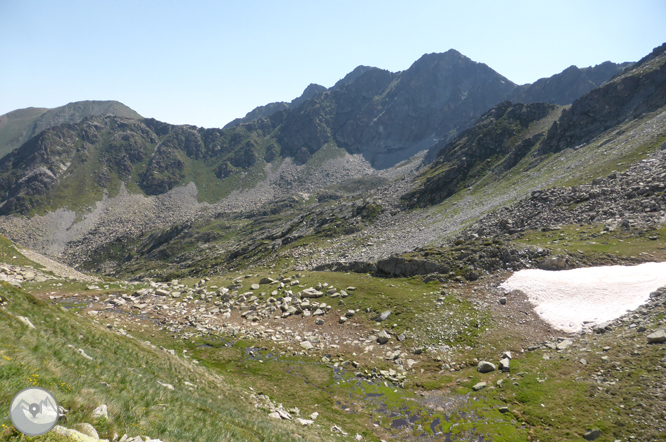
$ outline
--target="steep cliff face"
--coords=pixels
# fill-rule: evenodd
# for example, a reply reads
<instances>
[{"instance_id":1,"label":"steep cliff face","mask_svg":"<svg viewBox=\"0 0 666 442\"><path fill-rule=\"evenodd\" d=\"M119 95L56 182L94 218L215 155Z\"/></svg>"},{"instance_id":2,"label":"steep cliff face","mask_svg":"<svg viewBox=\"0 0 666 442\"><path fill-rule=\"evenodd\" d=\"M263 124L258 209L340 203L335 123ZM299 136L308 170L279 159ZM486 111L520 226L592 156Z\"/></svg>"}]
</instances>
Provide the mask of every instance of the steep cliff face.
<instances>
[{"instance_id":1,"label":"steep cliff face","mask_svg":"<svg viewBox=\"0 0 666 442\"><path fill-rule=\"evenodd\" d=\"M543 102L560 105L567 105L572 103L577 99L608 81L632 64L624 63L618 64L608 61L592 67L582 68L571 66L560 73L547 78L542 78L531 84L519 86L509 95L508 99L514 102L530 103Z\"/></svg>"},{"instance_id":2,"label":"steep cliff face","mask_svg":"<svg viewBox=\"0 0 666 442\"><path fill-rule=\"evenodd\" d=\"M666 103L666 43L658 48L631 68L602 86L590 92L574 102L569 110L564 111L558 122L552 127L540 149L542 153L555 152L568 148L572 148L590 141L596 136L626 120L635 118L658 109Z\"/></svg>"}]
</instances>

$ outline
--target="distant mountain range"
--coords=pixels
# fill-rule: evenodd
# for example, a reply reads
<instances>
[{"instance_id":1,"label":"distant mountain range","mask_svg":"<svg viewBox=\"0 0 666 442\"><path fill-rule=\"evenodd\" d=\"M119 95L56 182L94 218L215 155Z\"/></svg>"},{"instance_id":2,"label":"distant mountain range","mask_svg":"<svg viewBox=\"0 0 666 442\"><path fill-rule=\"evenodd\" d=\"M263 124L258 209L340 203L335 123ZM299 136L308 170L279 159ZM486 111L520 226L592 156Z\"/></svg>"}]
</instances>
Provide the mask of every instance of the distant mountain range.
<instances>
[{"instance_id":1,"label":"distant mountain range","mask_svg":"<svg viewBox=\"0 0 666 442\"><path fill-rule=\"evenodd\" d=\"M329 89L313 84L307 87L303 94L289 103L273 103L258 108L222 129L205 129L187 125L177 126L143 118L119 102L78 102L51 110L28 108L0 116L0 147L6 151L19 144L24 143L0 160L0 214L66 207L80 209L100 200L106 192L117 193L121 186L146 195L159 195L191 182L197 186L200 201L216 202L234 190L253 187L267 176L266 167L271 163L274 171L286 158L298 165L321 163L327 154L318 153L323 147L363 157L376 170L389 168L412 157L420 151L430 150L425 162L433 161L441 149L495 105L512 97L529 103L536 100L548 103L567 104L626 69L629 64L604 63L596 67L580 69L572 67L550 78L540 80L531 85L518 86L484 64L475 62L454 50L424 55L405 71L396 73L361 65ZM304 178L291 175L284 185ZM300 173L315 173L311 167Z\"/></svg>"}]
</instances>

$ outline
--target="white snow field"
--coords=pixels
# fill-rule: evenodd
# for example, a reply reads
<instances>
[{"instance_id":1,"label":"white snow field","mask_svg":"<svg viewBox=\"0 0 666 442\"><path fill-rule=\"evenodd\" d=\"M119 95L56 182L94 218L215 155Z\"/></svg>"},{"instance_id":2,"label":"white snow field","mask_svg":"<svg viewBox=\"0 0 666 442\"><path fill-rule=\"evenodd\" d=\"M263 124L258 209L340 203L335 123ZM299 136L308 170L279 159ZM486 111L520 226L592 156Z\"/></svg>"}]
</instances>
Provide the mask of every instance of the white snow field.
<instances>
[{"instance_id":1,"label":"white snow field","mask_svg":"<svg viewBox=\"0 0 666 442\"><path fill-rule=\"evenodd\" d=\"M554 328L568 332L577 332L582 330L583 326L592 326L617 318L647 302L650 293L661 287L666 285L666 262L659 263L646 263L634 266L607 266L555 271L530 269L518 271L499 286L506 291L520 290L528 296L537 314Z\"/></svg>"}]
</instances>

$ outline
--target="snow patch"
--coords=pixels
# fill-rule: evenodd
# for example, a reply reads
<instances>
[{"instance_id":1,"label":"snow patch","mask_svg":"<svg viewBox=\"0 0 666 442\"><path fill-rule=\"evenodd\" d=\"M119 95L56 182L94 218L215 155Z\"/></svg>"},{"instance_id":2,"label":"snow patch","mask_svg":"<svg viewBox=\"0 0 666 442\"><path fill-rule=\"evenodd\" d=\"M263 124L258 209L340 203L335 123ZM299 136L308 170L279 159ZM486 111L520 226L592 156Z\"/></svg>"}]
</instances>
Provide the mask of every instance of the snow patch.
<instances>
[{"instance_id":1,"label":"snow patch","mask_svg":"<svg viewBox=\"0 0 666 442\"><path fill-rule=\"evenodd\" d=\"M607 266L558 271L552 271L529 269L516 272L499 287L507 291L520 290L526 294L538 315L556 329L568 332L578 332L585 326L591 326L615 319L647 302L650 293L661 287L666 286L666 262L659 263L647 263L634 266Z\"/></svg>"}]
</instances>

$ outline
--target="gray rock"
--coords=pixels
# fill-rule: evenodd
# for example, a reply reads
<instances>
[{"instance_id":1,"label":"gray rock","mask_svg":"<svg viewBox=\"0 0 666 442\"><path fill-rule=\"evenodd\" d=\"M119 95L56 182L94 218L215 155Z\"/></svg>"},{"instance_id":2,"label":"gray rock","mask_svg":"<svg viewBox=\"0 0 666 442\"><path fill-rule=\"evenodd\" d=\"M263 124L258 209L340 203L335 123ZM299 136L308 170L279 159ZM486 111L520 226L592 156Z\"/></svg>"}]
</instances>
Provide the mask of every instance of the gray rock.
<instances>
[{"instance_id":1,"label":"gray rock","mask_svg":"<svg viewBox=\"0 0 666 442\"><path fill-rule=\"evenodd\" d=\"M487 361L480 361L477 367L477 371L481 373L487 373L496 370L496 366L492 363Z\"/></svg>"},{"instance_id":2,"label":"gray rock","mask_svg":"<svg viewBox=\"0 0 666 442\"><path fill-rule=\"evenodd\" d=\"M499 369L503 372L509 372L510 370L510 360L507 358L503 358L505 359L501 359L499 363Z\"/></svg>"},{"instance_id":3,"label":"gray rock","mask_svg":"<svg viewBox=\"0 0 666 442\"><path fill-rule=\"evenodd\" d=\"M336 425L333 425L331 428L331 432L334 433L338 433L344 435L342 436L346 436L349 434L343 430L343 429Z\"/></svg>"},{"instance_id":4,"label":"gray rock","mask_svg":"<svg viewBox=\"0 0 666 442\"><path fill-rule=\"evenodd\" d=\"M322 325L324 324L324 320L322 318L318 318L315 320L315 324L318 325Z\"/></svg>"},{"instance_id":5,"label":"gray rock","mask_svg":"<svg viewBox=\"0 0 666 442\"><path fill-rule=\"evenodd\" d=\"M540 269L545 270L550 270L555 271L560 270L564 270L568 268L568 266L565 258L561 257L552 257L550 258L546 258L539 266Z\"/></svg>"},{"instance_id":6,"label":"gray rock","mask_svg":"<svg viewBox=\"0 0 666 442\"><path fill-rule=\"evenodd\" d=\"M108 419L108 410L106 405L104 403L92 411L92 417L97 418L103 418Z\"/></svg>"},{"instance_id":7,"label":"gray rock","mask_svg":"<svg viewBox=\"0 0 666 442\"><path fill-rule=\"evenodd\" d=\"M573 342L572 341L568 339L564 339L564 340L557 344L556 347L557 350L564 350L571 346Z\"/></svg>"},{"instance_id":8,"label":"gray rock","mask_svg":"<svg viewBox=\"0 0 666 442\"><path fill-rule=\"evenodd\" d=\"M601 434L602 433L600 429L591 429L584 434L584 439L590 441L596 440Z\"/></svg>"},{"instance_id":9,"label":"gray rock","mask_svg":"<svg viewBox=\"0 0 666 442\"><path fill-rule=\"evenodd\" d=\"M62 435L67 437L67 440L75 440L81 442L95 442L99 440L99 437L93 437L76 430L66 428L59 425L56 425L52 430L54 433ZM126 436L124 442L126 442ZM88 423L84 425L89 425Z\"/></svg>"},{"instance_id":10,"label":"gray rock","mask_svg":"<svg viewBox=\"0 0 666 442\"><path fill-rule=\"evenodd\" d=\"M253 290L258 290L260 289L260 285L255 283L253 284L251 284L250 288Z\"/></svg>"},{"instance_id":11,"label":"gray rock","mask_svg":"<svg viewBox=\"0 0 666 442\"><path fill-rule=\"evenodd\" d=\"M301 299L302 298L319 298L325 295L324 294L324 293L315 289L311 287L300 292Z\"/></svg>"},{"instance_id":12,"label":"gray rock","mask_svg":"<svg viewBox=\"0 0 666 442\"><path fill-rule=\"evenodd\" d=\"M346 322L347 321L347 317L345 316L341 316L339 320L339 323L342 324Z\"/></svg>"},{"instance_id":13,"label":"gray rock","mask_svg":"<svg viewBox=\"0 0 666 442\"><path fill-rule=\"evenodd\" d=\"M501 406L503 407L499 407L498 411L501 413L505 413L509 412L509 407L507 406Z\"/></svg>"},{"instance_id":14,"label":"gray rock","mask_svg":"<svg viewBox=\"0 0 666 442\"><path fill-rule=\"evenodd\" d=\"M486 387L487 385L487 383L485 382L479 382L473 386L473 390L476 391L478 391Z\"/></svg>"},{"instance_id":15,"label":"gray rock","mask_svg":"<svg viewBox=\"0 0 666 442\"><path fill-rule=\"evenodd\" d=\"M302 348L306 349L304 350L309 350L313 348L313 345L308 341L302 341L300 344Z\"/></svg>"},{"instance_id":16,"label":"gray rock","mask_svg":"<svg viewBox=\"0 0 666 442\"><path fill-rule=\"evenodd\" d=\"M499 301L501 305L505 305L507 301L507 298L505 297L501 297L499 300Z\"/></svg>"},{"instance_id":17,"label":"gray rock","mask_svg":"<svg viewBox=\"0 0 666 442\"><path fill-rule=\"evenodd\" d=\"M377 342L382 345L387 343L390 339L390 335L385 331L381 331L378 335L377 338Z\"/></svg>"},{"instance_id":18,"label":"gray rock","mask_svg":"<svg viewBox=\"0 0 666 442\"><path fill-rule=\"evenodd\" d=\"M382 312L379 316L375 318L375 321L380 322L386 321L392 312L389 310L386 311Z\"/></svg>"},{"instance_id":19,"label":"gray rock","mask_svg":"<svg viewBox=\"0 0 666 442\"><path fill-rule=\"evenodd\" d=\"M91 424L87 423L81 423L74 425L74 429L77 431L94 439L99 440L99 436L96 430Z\"/></svg>"},{"instance_id":20,"label":"gray rock","mask_svg":"<svg viewBox=\"0 0 666 442\"><path fill-rule=\"evenodd\" d=\"M501 359L507 358L508 359L512 359L512 355L511 351L504 351L501 356Z\"/></svg>"},{"instance_id":21,"label":"gray rock","mask_svg":"<svg viewBox=\"0 0 666 442\"><path fill-rule=\"evenodd\" d=\"M35 329L35 327L27 317L21 316L17 316L17 319L25 325L32 329Z\"/></svg>"},{"instance_id":22,"label":"gray rock","mask_svg":"<svg viewBox=\"0 0 666 442\"><path fill-rule=\"evenodd\" d=\"M647 336L648 343L661 343L666 342L666 330L662 329L661 329Z\"/></svg>"}]
</instances>

